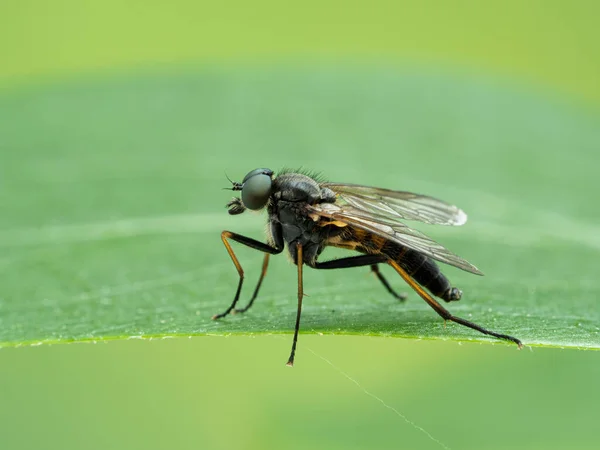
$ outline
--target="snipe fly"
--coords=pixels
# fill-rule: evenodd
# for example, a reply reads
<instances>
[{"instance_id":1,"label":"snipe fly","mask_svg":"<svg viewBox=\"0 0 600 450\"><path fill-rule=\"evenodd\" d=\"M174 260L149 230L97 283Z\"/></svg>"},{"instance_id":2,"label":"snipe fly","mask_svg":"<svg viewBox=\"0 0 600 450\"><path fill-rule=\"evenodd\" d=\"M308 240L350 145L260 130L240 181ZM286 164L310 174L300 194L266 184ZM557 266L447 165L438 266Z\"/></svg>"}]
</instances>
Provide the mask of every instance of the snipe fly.
<instances>
[{"instance_id":1,"label":"snipe fly","mask_svg":"<svg viewBox=\"0 0 600 450\"><path fill-rule=\"evenodd\" d=\"M369 266L387 290L398 299L404 300L405 296L394 291L379 269L379 264L388 264L445 320L449 320L494 337L514 342L521 348L522 342L515 337L494 332L474 323L453 315L429 294L448 302L461 300L462 291L453 286L441 272L435 261L443 262L474 274L483 275L476 267L418 231L408 227L400 220L412 220L430 224L451 225L463 225L467 219L466 214L458 208L431 197L407 192L350 184L324 182L309 174L285 170L275 175L271 169L261 168L249 172L241 182L232 182L232 191L241 191L241 198L233 198L227 205L229 214L236 215L247 210L260 210L266 207L268 215L268 238L266 243L229 231L222 231L221 238L239 274L238 286L232 303L223 313L215 315L212 319L219 319L233 312L245 312L252 306L266 274L270 255L282 253L285 243L298 271L298 306L292 348L287 364L293 365L300 323L303 294L303 265L318 269L337 269L364 266ZM244 279L244 272L230 244L229 239L265 253L260 278L249 303L241 309L236 309ZM319 255L328 246L357 251L359 255L325 261L318 261Z\"/></svg>"}]
</instances>

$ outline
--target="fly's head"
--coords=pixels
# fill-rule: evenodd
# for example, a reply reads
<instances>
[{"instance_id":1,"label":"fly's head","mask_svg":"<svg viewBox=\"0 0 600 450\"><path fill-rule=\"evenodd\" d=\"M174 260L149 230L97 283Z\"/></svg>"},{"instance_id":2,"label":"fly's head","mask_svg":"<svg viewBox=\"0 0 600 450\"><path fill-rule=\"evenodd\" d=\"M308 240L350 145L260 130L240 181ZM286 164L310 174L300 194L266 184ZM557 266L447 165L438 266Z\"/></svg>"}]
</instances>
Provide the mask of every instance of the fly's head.
<instances>
[{"instance_id":1,"label":"fly's head","mask_svg":"<svg viewBox=\"0 0 600 450\"><path fill-rule=\"evenodd\" d=\"M234 215L243 213L246 209L255 210L260 210L266 206L271 195L273 182L272 178L273 171L264 168L262 169L256 169L248 173L245 177L242 182L234 182L230 180L232 184L231 190L236 191L241 191L241 198L233 198L227 205L229 214Z\"/></svg>"}]
</instances>

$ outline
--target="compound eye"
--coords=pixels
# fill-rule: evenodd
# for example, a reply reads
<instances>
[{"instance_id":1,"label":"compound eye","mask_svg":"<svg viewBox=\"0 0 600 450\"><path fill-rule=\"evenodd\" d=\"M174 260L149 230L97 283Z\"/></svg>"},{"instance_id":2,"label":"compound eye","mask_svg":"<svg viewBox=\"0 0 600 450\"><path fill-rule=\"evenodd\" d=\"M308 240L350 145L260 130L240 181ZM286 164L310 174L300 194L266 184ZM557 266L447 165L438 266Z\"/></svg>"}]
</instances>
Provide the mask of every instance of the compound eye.
<instances>
[{"instance_id":1,"label":"compound eye","mask_svg":"<svg viewBox=\"0 0 600 450\"><path fill-rule=\"evenodd\" d=\"M243 184L241 198L245 207L252 210L258 210L262 208L266 205L271 194L272 181L270 176L263 173L254 174L250 173L245 179Z\"/></svg>"},{"instance_id":2,"label":"compound eye","mask_svg":"<svg viewBox=\"0 0 600 450\"><path fill-rule=\"evenodd\" d=\"M261 168L253 170L246 175L242 181L242 185L243 184L251 178L255 176L256 175L262 174L266 175L271 176L273 175L273 171L269 169L265 168Z\"/></svg>"}]
</instances>

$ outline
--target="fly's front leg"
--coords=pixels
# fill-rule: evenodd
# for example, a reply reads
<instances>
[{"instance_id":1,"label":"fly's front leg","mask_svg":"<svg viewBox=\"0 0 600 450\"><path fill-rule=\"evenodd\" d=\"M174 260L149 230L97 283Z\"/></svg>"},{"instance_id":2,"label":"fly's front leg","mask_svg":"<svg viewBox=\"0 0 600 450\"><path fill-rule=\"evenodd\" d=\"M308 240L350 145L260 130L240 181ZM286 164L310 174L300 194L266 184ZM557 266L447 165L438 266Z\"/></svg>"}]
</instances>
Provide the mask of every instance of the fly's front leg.
<instances>
[{"instance_id":1,"label":"fly's front leg","mask_svg":"<svg viewBox=\"0 0 600 450\"><path fill-rule=\"evenodd\" d=\"M255 290L254 294L249 304L244 311L251 306L257 294L263 279L266 273L266 269L268 262L268 256L272 254L278 254L282 252L284 247L280 224L272 224L271 229L272 236L275 246L263 243L254 239L228 231L222 231L221 238L232 261L239 275L239 280L235 296L230 306L222 313L214 315L211 319L215 320L221 318L229 314L235 307L239 299L244 279L244 272L239 261L232 248L228 240L229 239L245 245L251 248L258 250L267 254L263 266L263 270L258 285Z\"/></svg>"},{"instance_id":2,"label":"fly's front leg","mask_svg":"<svg viewBox=\"0 0 600 450\"><path fill-rule=\"evenodd\" d=\"M260 277L257 284L252 296L250 300L246 306L242 308L237 308L233 309L233 313L243 313L247 311L253 304L258 294L264 278L267 272L270 255L269 253L266 253L264 257L263 264Z\"/></svg>"}]
</instances>

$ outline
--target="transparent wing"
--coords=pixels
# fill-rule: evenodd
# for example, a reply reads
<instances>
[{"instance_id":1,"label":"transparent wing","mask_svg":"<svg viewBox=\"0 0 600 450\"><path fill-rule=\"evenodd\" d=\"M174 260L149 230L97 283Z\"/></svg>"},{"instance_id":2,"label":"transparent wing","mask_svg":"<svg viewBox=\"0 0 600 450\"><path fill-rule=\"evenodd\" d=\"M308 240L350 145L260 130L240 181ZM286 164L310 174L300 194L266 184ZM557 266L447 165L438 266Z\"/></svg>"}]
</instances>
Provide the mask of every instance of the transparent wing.
<instances>
[{"instance_id":1,"label":"transparent wing","mask_svg":"<svg viewBox=\"0 0 600 450\"><path fill-rule=\"evenodd\" d=\"M350 205L340 205L328 203L309 206L309 213L329 218L336 221L340 221L383 237L398 244L419 252L433 259L475 274L484 275L481 271L467 261L448 250L422 233L407 226L400 222L390 219L385 216L363 210Z\"/></svg>"},{"instance_id":2,"label":"transparent wing","mask_svg":"<svg viewBox=\"0 0 600 450\"><path fill-rule=\"evenodd\" d=\"M376 213L392 219L414 220L430 224L451 225L463 225L467 220L467 215L457 207L431 197L408 192L397 191L352 184L322 183L321 186L329 188L338 195L338 204L348 204L359 210Z\"/></svg>"}]
</instances>

